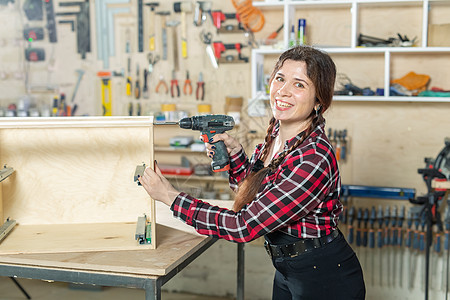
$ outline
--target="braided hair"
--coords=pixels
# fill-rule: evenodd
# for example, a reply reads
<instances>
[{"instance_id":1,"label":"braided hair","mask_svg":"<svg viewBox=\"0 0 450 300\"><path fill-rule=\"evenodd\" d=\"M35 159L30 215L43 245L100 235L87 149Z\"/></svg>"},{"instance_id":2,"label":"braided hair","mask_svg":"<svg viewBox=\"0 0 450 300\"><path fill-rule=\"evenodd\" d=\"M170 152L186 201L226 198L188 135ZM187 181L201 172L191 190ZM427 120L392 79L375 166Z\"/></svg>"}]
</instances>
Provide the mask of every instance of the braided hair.
<instances>
[{"instance_id":1,"label":"braided hair","mask_svg":"<svg viewBox=\"0 0 450 300\"><path fill-rule=\"evenodd\" d=\"M267 167L264 167L264 162L269 154L270 147L274 139L273 132L274 127L278 121L273 117L270 120L264 142L265 145L260 157L252 171L240 185L236 195L233 207L233 211L239 211L247 204L254 200L263 180L267 174L275 171L284 160L286 156L296 149L313 132L316 127L326 122L322 114L328 109L331 104L333 95L336 72L335 64L327 54L319 50L309 46L298 46L290 49L281 54L277 62L271 75L269 83L271 83L275 77L276 73L280 70L286 60L302 61L306 63L307 68L306 73L315 86L316 102L319 105L317 110L313 110L309 116L310 121L309 125L295 144L275 158L271 160Z\"/></svg>"}]
</instances>

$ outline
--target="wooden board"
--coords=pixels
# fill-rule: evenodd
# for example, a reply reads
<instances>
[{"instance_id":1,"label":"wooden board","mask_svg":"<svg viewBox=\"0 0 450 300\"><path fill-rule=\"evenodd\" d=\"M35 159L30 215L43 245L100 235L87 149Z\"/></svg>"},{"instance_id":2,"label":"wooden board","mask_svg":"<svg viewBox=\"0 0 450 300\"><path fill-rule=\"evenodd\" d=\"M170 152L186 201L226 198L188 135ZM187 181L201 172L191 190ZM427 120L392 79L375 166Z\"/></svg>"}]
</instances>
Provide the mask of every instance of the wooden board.
<instances>
[{"instance_id":1,"label":"wooden board","mask_svg":"<svg viewBox=\"0 0 450 300\"><path fill-rule=\"evenodd\" d=\"M150 250L115 251L80 252L66 253L26 254L6 255L0 255L0 264L21 265L42 268L55 268L63 270L81 271L108 272L118 274L154 275L157 276L165 275L171 271L188 258L196 251L211 240L211 238L188 233L180 230L157 224L158 248Z\"/></svg>"},{"instance_id":2,"label":"wooden board","mask_svg":"<svg viewBox=\"0 0 450 300\"><path fill-rule=\"evenodd\" d=\"M0 243L0 254L42 253L62 252L99 251L128 250L149 249L151 245L139 245L134 238L136 227L136 223L105 223L83 224L21 225L16 226L10 234L4 241Z\"/></svg>"},{"instance_id":3,"label":"wooden board","mask_svg":"<svg viewBox=\"0 0 450 300\"><path fill-rule=\"evenodd\" d=\"M84 118L0 118L0 161L15 169L14 174L2 182L3 188L2 196L4 217L10 217L22 225L69 224L112 223L134 222L145 213L153 223L155 219L154 202L143 189L133 181L136 166L143 163L149 165L153 158L153 119L149 117L88 117ZM156 242L156 231L151 235ZM129 237L134 242L134 234ZM71 251L69 246L66 251ZM88 247L87 251L93 250Z\"/></svg>"}]
</instances>

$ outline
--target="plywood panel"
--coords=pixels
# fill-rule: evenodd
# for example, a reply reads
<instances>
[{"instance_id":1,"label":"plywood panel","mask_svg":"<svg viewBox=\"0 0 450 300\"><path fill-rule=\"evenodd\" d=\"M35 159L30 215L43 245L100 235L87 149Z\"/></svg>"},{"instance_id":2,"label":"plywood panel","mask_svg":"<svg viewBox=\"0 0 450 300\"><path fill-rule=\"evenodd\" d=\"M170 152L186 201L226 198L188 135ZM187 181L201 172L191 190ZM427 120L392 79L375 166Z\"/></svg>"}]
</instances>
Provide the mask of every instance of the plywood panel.
<instances>
[{"instance_id":1,"label":"plywood panel","mask_svg":"<svg viewBox=\"0 0 450 300\"><path fill-rule=\"evenodd\" d=\"M151 250L140 248L142 250L124 251L106 251L88 252L56 253L32 254L0 255L0 263L19 265L35 266L39 268L54 268L81 271L86 271L107 272L155 276L165 275L188 258L196 251L205 244L209 242L211 238L191 234L172 228L158 224L156 228L159 242L157 249Z\"/></svg>"},{"instance_id":2,"label":"plywood panel","mask_svg":"<svg viewBox=\"0 0 450 300\"><path fill-rule=\"evenodd\" d=\"M1 161L14 168L15 173L3 182L3 204L4 214L16 220L21 225L113 223L124 222L136 222L137 218L145 213L151 221L155 221L155 211L153 202L143 188L137 185L133 180L136 166L144 162L148 165L153 159L153 127L151 118L81 118L77 120L69 118L60 118L56 121L45 119L37 123L30 119L25 119L20 122L5 119L0 121ZM127 235L134 244L134 227ZM55 229L46 229L53 234ZM157 234L153 231L153 242ZM92 247L88 246L85 250L90 251ZM65 251L72 251L71 246Z\"/></svg>"},{"instance_id":3,"label":"plywood panel","mask_svg":"<svg viewBox=\"0 0 450 300\"><path fill-rule=\"evenodd\" d=\"M15 169L15 173L4 183L3 197L5 214L23 224L54 224L77 223L116 222L136 221L137 216L150 211L150 200L145 191L132 181L136 165L150 161L149 127L123 127L114 128L48 128L4 129L0 130L2 154L1 160Z\"/></svg>"},{"instance_id":4,"label":"plywood panel","mask_svg":"<svg viewBox=\"0 0 450 300\"><path fill-rule=\"evenodd\" d=\"M128 250L149 249L151 245L140 245L134 240L134 236L136 228L136 223L106 223L84 224L62 224L40 225L18 225L4 241L0 245L0 254L42 253L62 252L99 251Z\"/></svg>"}]
</instances>

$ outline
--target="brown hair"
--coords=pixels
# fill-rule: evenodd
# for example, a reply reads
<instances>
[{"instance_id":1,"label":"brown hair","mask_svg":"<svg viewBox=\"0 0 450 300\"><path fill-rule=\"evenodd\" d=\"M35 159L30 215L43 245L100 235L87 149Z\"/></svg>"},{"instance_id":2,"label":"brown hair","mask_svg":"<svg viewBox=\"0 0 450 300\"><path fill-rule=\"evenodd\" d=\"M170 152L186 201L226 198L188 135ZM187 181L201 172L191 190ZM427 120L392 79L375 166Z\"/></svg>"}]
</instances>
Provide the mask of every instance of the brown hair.
<instances>
[{"instance_id":1,"label":"brown hair","mask_svg":"<svg viewBox=\"0 0 450 300\"><path fill-rule=\"evenodd\" d=\"M316 102L321 105L318 111L313 110L310 115L311 120L310 125L305 131L300 139L291 147L277 158L272 160L268 166L258 170L252 171L240 185L236 195L233 207L233 211L239 211L247 204L254 200L264 178L270 171L275 171L287 155L299 146L312 132L318 125L325 122L322 114L330 107L332 101L336 74L336 67L329 55L319 50L309 46L298 46L290 49L281 54L273 70L269 82L270 86L276 74L281 68L286 60L302 61L306 63L307 71L307 75L315 86ZM277 120L273 117L271 117L264 142L265 144L260 160L264 162L273 139L272 133Z\"/></svg>"}]
</instances>

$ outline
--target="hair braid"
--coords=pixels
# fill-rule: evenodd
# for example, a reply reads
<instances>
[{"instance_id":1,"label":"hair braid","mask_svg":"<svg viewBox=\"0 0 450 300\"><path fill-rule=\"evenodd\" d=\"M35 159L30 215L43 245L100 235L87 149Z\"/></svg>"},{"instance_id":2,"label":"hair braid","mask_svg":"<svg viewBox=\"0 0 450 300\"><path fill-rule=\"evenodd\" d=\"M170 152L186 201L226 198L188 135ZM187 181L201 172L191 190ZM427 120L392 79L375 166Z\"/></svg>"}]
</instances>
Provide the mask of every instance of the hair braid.
<instances>
[{"instance_id":1,"label":"hair braid","mask_svg":"<svg viewBox=\"0 0 450 300\"><path fill-rule=\"evenodd\" d=\"M286 156L297 148L313 131L322 121L323 118L320 113L318 116L314 116L310 125L304 132L300 139L286 151L282 153L276 158L271 160L268 166L261 169L256 172L251 172L239 187L233 207L233 211L239 211L247 204L254 200L264 178L270 171L275 171L284 160ZM270 122L269 129L265 138L266 144L260 159L264 159L263 156L267 155L270 145L273 140L272 133L273 127L276 122L273 117Z\"/></svg>"}]
</instances>

